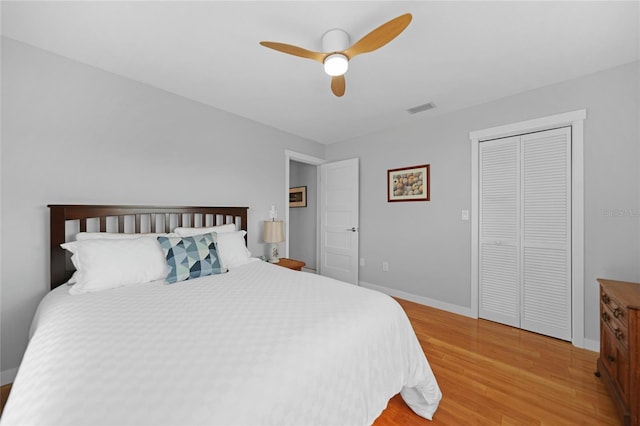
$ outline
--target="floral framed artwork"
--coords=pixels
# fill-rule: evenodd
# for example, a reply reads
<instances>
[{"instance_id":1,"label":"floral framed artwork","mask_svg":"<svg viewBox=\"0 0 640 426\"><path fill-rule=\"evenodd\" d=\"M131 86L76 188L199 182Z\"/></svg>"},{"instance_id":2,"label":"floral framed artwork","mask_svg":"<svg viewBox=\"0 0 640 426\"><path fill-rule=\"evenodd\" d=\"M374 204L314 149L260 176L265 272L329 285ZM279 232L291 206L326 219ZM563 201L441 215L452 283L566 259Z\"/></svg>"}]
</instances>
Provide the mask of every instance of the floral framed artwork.
<instances>
[{"instance_id":1,"label":"floral framed artwork","mask_svg":"<svg viewBox=\"0 0 640 426\"><path fill-rule=\"evenodd\" d=\"M387 170L387 186L388 202L425 201L430 201L430 164L414 166Z\"/></svg>"},{"instance_id":2,"label":"floral framed artwork","mask_svg":"<svg viewBox=\"0 0 640 426\"><path fill-rule=\"evenodd\" d=\"M296 187L290 188L289 193L289 207L307 207L307 200L306 198L307 186Z\"/></svg>"}]
</instances>

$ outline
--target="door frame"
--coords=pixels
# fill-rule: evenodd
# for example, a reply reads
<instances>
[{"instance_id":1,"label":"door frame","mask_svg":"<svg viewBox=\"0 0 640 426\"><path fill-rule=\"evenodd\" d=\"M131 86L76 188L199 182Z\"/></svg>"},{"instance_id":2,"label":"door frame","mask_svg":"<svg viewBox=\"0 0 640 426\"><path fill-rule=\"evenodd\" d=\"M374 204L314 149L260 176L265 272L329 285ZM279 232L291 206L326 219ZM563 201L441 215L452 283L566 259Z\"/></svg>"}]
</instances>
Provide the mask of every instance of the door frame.
<instances>
[{"instance_id":1,"label":"door frame","mask_svg":"<svg viewBox=\"0 0 640 426\"><path fill-rule=\"evenodd\" d=\"M289 258L289 225L290 221L289 202L290 174L290 162L295 161L311 165L316 166L317 179L316 200L318 200L320 189L319 169L317 166L326 163L326 160L309 155L285 149L285 185L284 192L285 196L284 209L285 252L285 257ZM319 239L320 233L319 226L316 226L316 265L320 265L320 254L319 250L320 244ZM320 207L318 202L316 202L318 213L317 211L318 216Z\"/></svg>"},{"instance_id":2,"label":"door frame","mask_svg":"<svg viewBox=\"0 0 640 426\"><path fill-rule=\"evenodd\" d=\"M478 319L479 309L479 207L479 143L486 140L512 136L521 134L567 126L571 126L571 149L572 225L571 284L572 294L571 298L572 312L572 344L577 347L585 348L584 327L584 145L584 121L587 115L586 109L582 109L539 118L470 132L469 136L471 143L471 295L470 305L473 316Z\"/></svg>"}]
</instances>

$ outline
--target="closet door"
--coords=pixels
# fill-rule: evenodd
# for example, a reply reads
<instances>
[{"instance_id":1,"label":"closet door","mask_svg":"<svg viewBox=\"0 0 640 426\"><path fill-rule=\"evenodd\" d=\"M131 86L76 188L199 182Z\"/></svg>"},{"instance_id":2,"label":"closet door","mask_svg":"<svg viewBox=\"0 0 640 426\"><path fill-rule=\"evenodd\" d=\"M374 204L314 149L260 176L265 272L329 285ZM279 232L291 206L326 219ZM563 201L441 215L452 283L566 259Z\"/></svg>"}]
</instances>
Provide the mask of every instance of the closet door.
<instances>
[{"instance_id":1,"label":"closet door","mask_svg":"<svg viewBox=\"0 0 640 426\"><path fill-rule=\"evenodd\" d=\"M483 142L479 146L479 295L479 317L517 327L520 327L520 285L519 274L520 183L520 151L519 136Z\"/></svg>"},{"instance_id":2,"label":"closet door","mask_svg":"<svg viewBox=\"0 0 640 426\"><path fill-rule=\"evenodd\" d=\"M571 340L571 141L570 128L561 128L483 142L479 144L479 245L479 315L483 318L566 340Z\"/></svg>"},{"instance_id":3,"label":"closet door","mask_svg":"<svg viewBox=\"0 0 640 426\"><path fill-rule=\"evenodd\" d=\"M571 340L571 136L569 127L528 134L521 137L521 178L522 208L521 258L522 272L521 313L521 328L566 340Z\"/></svg>"}]
</instances>

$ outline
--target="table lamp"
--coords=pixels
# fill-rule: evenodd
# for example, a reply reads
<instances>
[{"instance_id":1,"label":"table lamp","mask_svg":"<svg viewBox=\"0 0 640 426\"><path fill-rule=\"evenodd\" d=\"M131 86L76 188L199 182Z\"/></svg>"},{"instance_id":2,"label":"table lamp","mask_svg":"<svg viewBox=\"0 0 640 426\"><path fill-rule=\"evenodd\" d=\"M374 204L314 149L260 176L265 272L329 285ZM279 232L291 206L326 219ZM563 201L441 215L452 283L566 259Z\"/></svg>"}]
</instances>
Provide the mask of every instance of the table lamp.
<instances>
[{"instance_id":1,"label":"table lamp","mask_svg":"<svg viewBox=\"0 0 640 426\"><path fill-rule=\"evenodd\" d=\"M285 241L284 240L284 236L283 221L272 220L270 221L264 221L264 231L263 236L264 242L270 244L269 256L268 261L272 263L279 263L278 250L278 243Z\"/></svg>"}]
</instances>

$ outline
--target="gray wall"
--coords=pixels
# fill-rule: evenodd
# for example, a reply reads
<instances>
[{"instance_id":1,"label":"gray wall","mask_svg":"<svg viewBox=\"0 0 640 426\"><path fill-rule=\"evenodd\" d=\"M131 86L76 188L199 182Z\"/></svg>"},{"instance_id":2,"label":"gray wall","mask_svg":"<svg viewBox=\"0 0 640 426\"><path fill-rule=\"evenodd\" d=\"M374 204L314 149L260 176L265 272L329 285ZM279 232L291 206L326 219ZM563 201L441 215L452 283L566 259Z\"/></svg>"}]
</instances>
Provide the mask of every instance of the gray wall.
<instances>
[{"instance_id":1,"label":"gray wall","mask_svg":"<svg viewBox=\"0 0 640 426\"><path fill-rule=\"evenodd\" d=\"M304 261L308 269L316 269L317 239L317 166L294 161L290 161L290 187L307 186L307 207L303 208L290 208L289 213L289 256L294 259Z\"/></svg>"},{"instance_id":2,"label":"gray wall","mask_svg":"<svg viewBox=\"0 0 640 426\"><path fill-rule=\"evenodd\" d=\"M470 209L470 131L586 108L587 112L584 141L585 193L585 338L598 341L598 305L597 276L640 282L640 204L639 63L637 62L581 78L534 90L439 117L429 118L428 112L412 124L327 147L326 159L330 161L354 157L360 157L361 190L360 253L366 264L360 268L360 281L470 309L470 222L461 220L461 209ZM431 163L431 201L424 203L386 203L386 169ZM389 272L382 272L381 263L384 259L389 262Z\"/></svg>"},{"instance_id":3,"label":"gray wall","mask_svg":"<svg viewBox=\"0 0 640 426\"><path fill-rule=\"evenodd\" d=\"M48 203L91 204L212 205L249 206L249 249L257 255L264 253L260 222L267 219L270 206L274 203L279 211L283 211L284 174L283 170L284 150L289 149L323 158L324 146L186 99L64 58L3 37L2 42L2 62L1 253L1 366L3 382L12 379L10 371L18 366L27 342L27 332L38 302L49 289L48 268Z\"/></svg>"}]
</instances>

